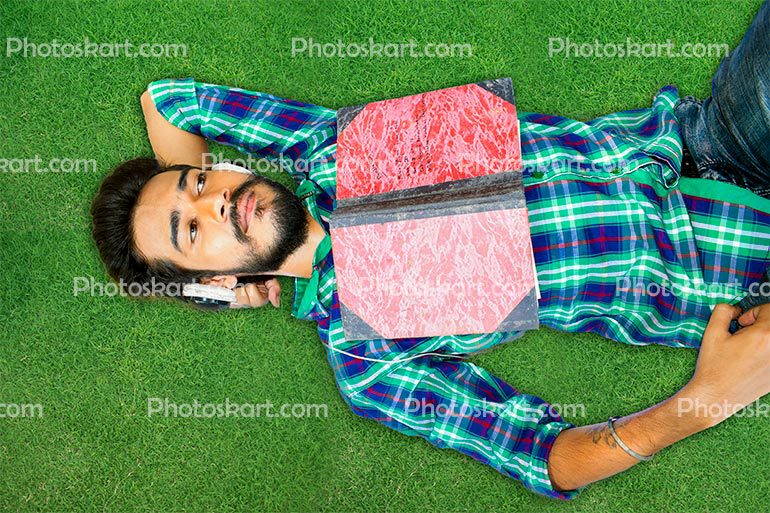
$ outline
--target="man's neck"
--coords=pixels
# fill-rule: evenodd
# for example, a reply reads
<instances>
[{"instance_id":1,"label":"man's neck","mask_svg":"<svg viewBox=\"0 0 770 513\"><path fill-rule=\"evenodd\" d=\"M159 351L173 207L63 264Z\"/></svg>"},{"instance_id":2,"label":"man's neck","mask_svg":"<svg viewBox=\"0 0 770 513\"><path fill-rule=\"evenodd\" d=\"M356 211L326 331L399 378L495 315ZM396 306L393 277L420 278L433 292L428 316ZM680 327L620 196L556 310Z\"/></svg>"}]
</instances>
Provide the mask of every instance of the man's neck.
<instances>
[{"instance_id":1,"label":"man's neck","mask_svg":"<svg viewBox=\"0 0 770 513\"><path fill-rule=\"evenodd\" d=\"M326 235L326 233L322 225L315 220L310 213L306 211L306 215L308 220L308 235L304 244L291 254L280 268L275 272L270 274L308 278L312 275L313 267L313 260L317 247Z\"/></svg>"}]
</instances>

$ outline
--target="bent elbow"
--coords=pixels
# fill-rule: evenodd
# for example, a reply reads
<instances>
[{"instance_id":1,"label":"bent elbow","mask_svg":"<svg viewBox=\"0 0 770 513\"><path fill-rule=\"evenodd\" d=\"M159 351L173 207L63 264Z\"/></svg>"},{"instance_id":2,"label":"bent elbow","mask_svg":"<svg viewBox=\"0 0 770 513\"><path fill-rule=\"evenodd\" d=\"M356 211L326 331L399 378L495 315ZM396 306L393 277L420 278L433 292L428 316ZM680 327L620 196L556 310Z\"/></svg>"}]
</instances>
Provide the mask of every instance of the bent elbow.
<instances>
[{"instance_id":1,"label":"bent elbow","mask_svg":"<svg viewBox=\"0 0 770 513\"><path fill-rule=\"evenodd\" d=\"M140 103L144 114L147 118L147 113L154 109L154 103L150 94L148 90L145 90L140 97Z\"/></svg>"}]
</instances>

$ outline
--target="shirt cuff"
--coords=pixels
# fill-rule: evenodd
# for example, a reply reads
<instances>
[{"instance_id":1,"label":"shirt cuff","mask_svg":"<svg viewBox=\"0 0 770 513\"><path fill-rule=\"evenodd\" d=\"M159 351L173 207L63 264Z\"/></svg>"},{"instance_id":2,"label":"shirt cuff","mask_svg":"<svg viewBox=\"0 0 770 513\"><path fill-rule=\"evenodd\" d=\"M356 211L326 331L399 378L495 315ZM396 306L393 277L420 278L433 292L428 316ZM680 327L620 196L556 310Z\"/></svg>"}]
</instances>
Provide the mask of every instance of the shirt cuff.
<instances>
[{"instance_id":1,"label":"shirt cuff","mask_svg":"<svg viewBox=\"0 0 770 513\"><path fill-rule=\"evenodd\" d=\"M565 500L571 500L581 493L586 487L582 487L574 490L560 491L555 489L549 475L548 464L552 447L558 435L565 429L575 427L573 423L563 422L551 422L537 431L535 435L533 452L530 463L530 469L523 481L526 487L535 492L550 498Z\"/></svg>"},{"instance_id":2,"label":"shirt cuff","mask_svg":"<svg viewBox=\"0 0 770 513\"><path fill-rule=\"evenodd\" d=\"M158 112L171 124L185 131L201 135L201 119L195 83L192 77L183 79L166 79L153 82L149 84L147 90Z\"/></svg>"}]
</instances>

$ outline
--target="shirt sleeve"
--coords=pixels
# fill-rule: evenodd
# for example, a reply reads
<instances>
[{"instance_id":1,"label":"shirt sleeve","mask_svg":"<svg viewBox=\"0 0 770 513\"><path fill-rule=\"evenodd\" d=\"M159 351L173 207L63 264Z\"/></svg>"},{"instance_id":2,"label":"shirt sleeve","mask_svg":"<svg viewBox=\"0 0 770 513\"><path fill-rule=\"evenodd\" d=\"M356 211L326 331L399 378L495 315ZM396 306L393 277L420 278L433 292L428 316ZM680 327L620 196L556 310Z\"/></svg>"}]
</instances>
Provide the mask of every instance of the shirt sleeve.
<instances>
[{"instance_id":1,"label":"shirt sleeve","mask_svg":"<svg viewBox=\"0 0 770 513\"><path fill-rule=\"evenodd\" d=\"M148 91L159 113L173 125L181 129L238 149L245 153L275 162L291 174L298 183L307 178L308 168L317 163L316 153L329 153L319 151L336 142L336 113L331 109L277 97L269 94L228 87L197 82L191 78L159 80L148 85Z\"/></svg>"},{"instance_id":2,"label":"shirt sleeve","mask_svg":"<svg viewBox=\"0 0 770 513\"><path fill-rule=\"evenodd\" d=\"M348 403L356 414L376 420L396 430L409 435L423 437L439 448L452 448L491 466L508 477L521 481L527 489L552 498L573 499L583 488L570 491L555 491L548 472L548 460L553 443L561 431L575 425L564 421L551 405L536 396L521 393L499 378L471 363L463 361L451 361L434 357L423 357L397 366L368 386L349 395Z\"/></svg>"}]
</instances>

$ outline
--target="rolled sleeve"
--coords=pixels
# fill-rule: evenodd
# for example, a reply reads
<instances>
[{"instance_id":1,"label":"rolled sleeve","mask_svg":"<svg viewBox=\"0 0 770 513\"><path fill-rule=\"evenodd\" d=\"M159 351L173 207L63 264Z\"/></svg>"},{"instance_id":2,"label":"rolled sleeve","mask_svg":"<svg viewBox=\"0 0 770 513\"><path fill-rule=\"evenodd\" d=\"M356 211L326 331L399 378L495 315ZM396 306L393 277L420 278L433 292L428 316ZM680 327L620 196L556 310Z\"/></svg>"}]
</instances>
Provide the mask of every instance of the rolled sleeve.
<instances>
[{"instance_id":1,"label":"rolled sleeve","mask_svg":"<svg viewBox=\"0 0 770 513\"><path fill-rule=\"evenodd\" d=\"M521 393L499 378L471 363L426 357L403 364L381 376L375 383L350 395L347 400L355 412L364 417L369 417L407 435L423 437L437 447L454 449L494 468L505 475L519 481L529 490L547 497L568 500L576 496L583 490L559 491L554 488L548 473L548 461L553 444L560 432L575 425L563 420L550 404L533 395Z\"/></svg>"},{"instance_id":2,"label":"rolled sleeve","mask_svg":"<svg viewBox=\"0 0 770 513\"><path fill-rule=\"evenodd\" d=\"M247 154L273 161L289 172L298 183L307 178L310 166L315 163L318 154L336 142L336 114L334 110L314 105L281 98L265 93L250 91L243 89L196 82L191 78L159 80L148 85L148 91L158 112L171 124L181 129L225 145L232 146Z\"/></svg>"},{"instance_id":3,"label":"rolled sleeve","mask_svg":"<svg viewBox=\"0 0 770 513\"><path fill-rule=\"evenodd\" d=\"M202 112L198 103L194 79L171 79L155 81L148 86L147 90L158 112L170 123L180 129L199 135L203 135L201 131L203 124Z\"/></svg>"}]
</instances>

